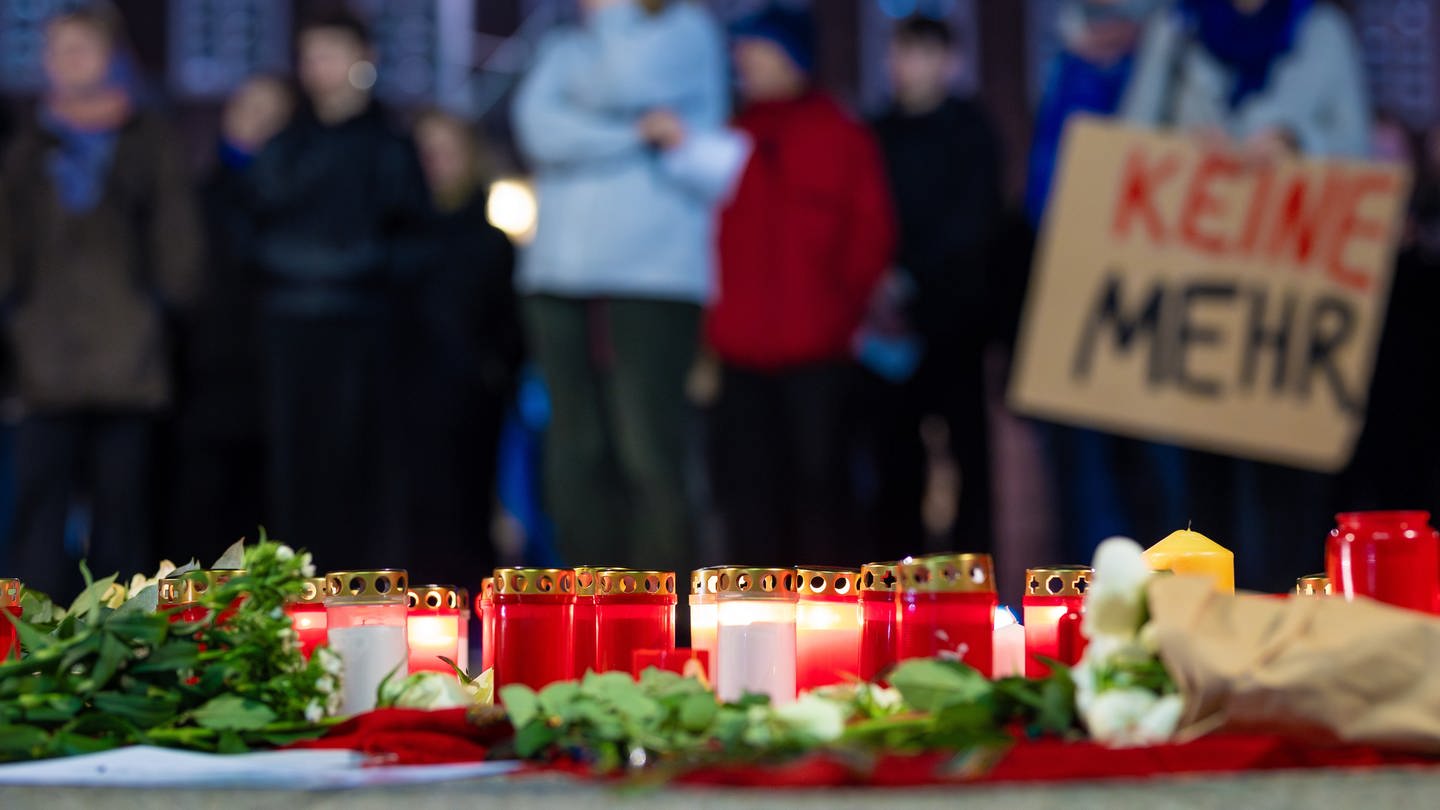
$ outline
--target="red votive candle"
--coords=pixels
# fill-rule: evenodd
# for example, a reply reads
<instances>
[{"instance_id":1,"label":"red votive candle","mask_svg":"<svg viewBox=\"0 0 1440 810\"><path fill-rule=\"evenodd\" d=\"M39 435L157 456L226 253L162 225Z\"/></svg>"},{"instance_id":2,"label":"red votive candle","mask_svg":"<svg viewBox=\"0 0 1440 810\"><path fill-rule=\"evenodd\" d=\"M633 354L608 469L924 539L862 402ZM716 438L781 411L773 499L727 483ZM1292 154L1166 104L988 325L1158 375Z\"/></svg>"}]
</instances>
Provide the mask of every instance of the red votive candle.
<instances>
[{"instance_id":1,"label":"red votive candle","mask_svg":"<svg viewBox=\"0 0 1440 810\"><path fill-rule=\"evenodd\" d=\"M495 629L494 683L497 688L511 684L523 684L538 690L553 682L571 679L573 675L573 614L575 599L575 575L572 569L514 568L495 569L495 593L494 597Z\"/></svg>"},{"instance_id":2,"label":"red votive candle","mask_svg":"<svg viewBox=\"0 0 1440 810\"><path fill-rule=\"evenodd\" d=\"M576 594L574 611L573 654L573 678L580 679L589 671L596 669L596 619L595 598L600 568L585 566L575 568L575 580Z\"/></svg>"},{"instance_id":3,"label":"red votive candle","mask_svg":"<svg viewBox=\"0 0 1440 810\"><path fill-rule=\"evenodd\" d=\"M675 573L670 571L602 569L596 572L597 581L594 601L595 619L595 669L601 672L613 671L632 672L634 655L636 649L673 649L675 645L675 616L677 597Z\"/></svg>"},{"instance_id":4,"label":"red votive candle","mask_svg":"<svg viewBox=\"0 0 1440 810\"><path fill-rule=\"evenodd\" d=\"M897 566L898 579L896 644L898 659L937 657L963 661L989 678L993 670L994 613L999 601L994 587L992 559L986 554L942 554L906 559Z\"/></svg>"},{"instance_id":5,"label":"red votive candle","mask_svg":"<svg viewBox=\"0 0 1440 810\"><path fill-rule=\"evenodd\" d=\"M632 674L637 680L646 669L655 668L672 672L689 677L694 677L708 684L709 658L709 651L686 648L674 649L636 649L633 654Z\"/></svg>"},{"instance_id":6,"label":"red votive candle","mask_svg":"<svg viewBox=\"0 0 1440 810\"><path fill-rule=\"evenodd\" d=\"M1422 511L1346 512L1335 516L1339 525L1330 534L1327 544L1327 570L1334 592L1348 600L1363 596L1401 607L1427 612L1436 612L1440 569L1440 536L1429 523L1430 513Z\"/></svg>"},{"instance_id":7,"label":"red votive candle","mask_svg":"<svg viewBox=\"0 0 1440 810\"><path fill-rule=\"evenodd\" d=\"M457 663L460 669L470 675L470 627L472 616L470 595L468 589L462 587L457 590L457 597L461 613L460 618L460 638Z\"/></svg>"},{"instance_id":8,"label":"red votive candle","mask_svg":"<svg viewBox=\"0 0 1440 810\"><path fill-rule=\"evenodd\" d=\"M11 578L0 579L0 608L17 619L22 617L21 597L23 593L22 580ZM18 659L20 652L18 633L14 625L8 618L0 617L0 661Z\"/></svg>"},{"instance_id":9,"label":"red votive candle","mask_svg":"<svg viewBox=\"0 0 1440 810\"><path fill-rule=\"evenodd\" d=\"M158 584L157 608L163 610L180 608L170 616L172 622L198 622L204 620L208 610L199 604L202 597L212 589L246 573L245 569L201 569L162 579ZM223 623L232 616L243 600L243 595L234 600L217 618L217 624Z\"/></svg>"},{"instance_id":10,"label":"red votive candle","mask_svg":"<svg viewBox=\"0 0 1440 810\"><path fill-rule=\"evenodd\" d=\"M407 591L407 627L408 669L411 674L423 671L453 673L453 668L442 657L458 665L460 660L461 618L459 588L447 585L423 585L413 587Z\"/></svg>"},{"instance_id":11,"label":"red votive candle","mask_svg":"<svg viewBox=\"0 0 1440 810\"><path fill-rule=\"evenodd\" d=\"M1027 569L1025 595L1022 602L1026 652L1025 675L1032 678L1042 678L1050 675L1050 667L1039 659L1043 657L1068 665L1077 663L1084 649L1085 641L1080 629L1084 605L1084 594L1093 580L1093 569L1081 565Z\"/></svg>"},{"instance_id":12,"label":"red votive candle","mask_svg":"<svg viewBox=\"0 0 1440 810\"><path fill-rule=\"evenodd\" d=\"M872 681L895 662L896 590L897 580L895 572L898 562L868 563L861 568L858 597L862 619L858 676L867 681Z\"/></svg>"},{"instance_id":13,"label":"red votive candle","mask_svg":"<svg viewBox=\"0 0 1440 810\"><path fill-rule=\"evenodd\" d=\"M306 579L300 595L286 605L285 612L290 617L303 655L307 660L317 647L327 642L327 613L325 605L326 589L325 578Z\"/></svg>"},{"instance_id":14,"label":"red votive candle","mask_svg":"<svg viewBox=\"0 0 1440 810\"><path fill-rule=\"evenodd\" d=\"M798 573L798 599L796 611L796 668L797 690L801 692L819 687L840 683L858 674L862 625L861 612L857 594L859 570L822 568L799 568Z\"/></svg>"},{"instance_id":15,"label":"red votive candle","mask_svg":"<svg viewBox=\"0 0 1440 810\"><path fill-rule=\"evenodd\" d=\"M494 577L487 577L482 580L480 592L476 604L476 610L481 620L481 672L492 669L494 665L495 629L495 616L493 599L494 593Z\"/></svg>"}]
</instances>

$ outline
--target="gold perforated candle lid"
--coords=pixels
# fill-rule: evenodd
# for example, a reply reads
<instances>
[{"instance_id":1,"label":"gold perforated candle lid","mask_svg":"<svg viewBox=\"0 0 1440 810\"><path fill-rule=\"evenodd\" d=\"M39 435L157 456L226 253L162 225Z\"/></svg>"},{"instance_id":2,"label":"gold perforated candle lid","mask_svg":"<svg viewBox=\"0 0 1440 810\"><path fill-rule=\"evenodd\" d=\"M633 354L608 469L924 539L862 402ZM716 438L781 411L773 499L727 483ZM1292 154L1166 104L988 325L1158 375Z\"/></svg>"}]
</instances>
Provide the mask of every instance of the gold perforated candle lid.
<instances>
[{"instance_id":1,"label":"gold perforated candle lid","mask_svg":"<svg viewBox=\"0 0 1440 810\"><path fill-rule=\"evenodd\" d=\"M867 592L892 592L897 589L898 581L897 573L898 561L867 563L861 567L859 581L859 590Z\"/></svg>"},{"instance_id":2,"label":"gold perforated candle lid","mask_svg":"<svg viewBox=\"0 0 1440 810\"><path fill-rule=\"evenodd\" d=\"M989 554L962 553L931 555L903 560L897 566L898 590L905 592L994 593L995 589L992 560Z\"/></svg>"},{"instance_id":3,"label":"gold perforated candle lid","mask_svg":"<svg viewBox=\"0 0 1440 810\"><path fill-rule=\"evenodd\" d=\"M723 570L723 566L713 566L692 570L690 580L690 595L695 596L714 596L717 576L719 571Z\"/></svg>"},{"instance_id":4,"label":"gold perforated candle lid","mask_svg":"<svg viewBox=\"0 0 1440 810\"><path fill-rule=\"evenodd\" d=\"M460 587L456 590L457 598L460 609L468 615L471 611L471 601L470 594L467 588Z\"/></svg>"},{"instance_id":5,"label":"gold perforated candle lid","mask_svg":"<svg viewBox=\"0 0 1440 810\"><path fill-rule=\"evenodd\" d=\"M676 577L674 572L653 570L603 569L596 572L597 581L596 596L600 598L635 595L660 596L676 596Z\"/></svg>"},{"instance_id":6,"label":"gold perforated candle lid","mask_svg":"<svg viewBox=\"0 0 1440 810\"><path fill-rule=\"evenodd\" d=\"M482 602L492 600L495 592L495 581L493 577L487 577L481 580L480 598Z\"/></svg>"},{"instance_id":7,"label":"gold perforated candle lid","mask_svg":"<svg viewBox=\"0 0 1440 810\"><path fill-rule=\"evenodd\" d=\"M495 573L495 592L496 596L507 595L570 596L576 595L576 578L574 569L540 568L496 568Z\"/></svg>"},{"instance_id":8,"label":"gold perforated candle lid","mask_svg":"<svg viewBox=\"0 0 1440 810\"><path fill-rule=\"evenodd\" d=\"M857 592L860 575L859 570L827 567L802 567L797 569L798 594L802 599L808 597L841 597L854 598Z\"/></svg>"},{"instance_id":9,"label":"gold perforated candle lid","mask_svg":"<svg viewBox=\"0 0 1440 810\"><path fill-rule=\"evenodd\" d=\"M1026 569L1026 596L1083 596L1093 582L1094 573L1092 568L1084 566L1054 566L1048 567Z\"/></svg>"},{"instance_id":10,"label":"gold perforated candle lid","mask_svg":"<svg viewBox=\"0 0 1440 810\"><path fill-rule=\"evenodd\" d=\"M19 606L23 592L23 584L21 580L13 578L0 578L0 608Z\"/></svg>"},{"instance_id":11,"label":"gold perforated candle lid","mask_svg":"<svg viewBox=\"0 0 1440 810\"><path fill-rule=\"evenodd\" d=\"M1330 596L1333 592L1331 581L1326 574L1313 574L1297 578L1295 591L1297 595L1308 596Z\"/></svg>"},{"instance_id":12,"label":"gold perforated candle lid","mask_svg":"<svg viewBox=\"0 0 1440 810\"><path fill-rule=\"evenodd\" d=\"M728 566L715 568L714 588L717 597L732 598L749 598L795 599L798 591L798 579L796 569L790 568L737 567Z\"/></svg>"},{"instance_id":13,"label":"gold perforated candle lid","mask_svg":"<svg viewBox=\"0 0 1440 810\"><path fill-rule=\"evenodd\" d=\"M624 570L619 568L591 566L579 566L574 569L575 579L575 592L578 597L592 597L596 595L599 583L601 571Z\"/></svg>"},{"instance_id":14,"label":"gold perforated candle lid","mask_svg":"<svg viewBox=\"0 0 1440 810\"><path fill-rule=\"evenodd\" d=\"M407 592L407 606L412 609L431 610L458 610L463 603L459 589L455 586L430 584L430 585L412 586Z\"/></svg>"},{"instance_id":15,"label":"gold perforated candle lid","mask_svg":"<svg viewBox=\"0 0 1440 810\"><path fill-rule=\"evenodd\" d=\"M321 577L307 579L303 581L301 593L290 598L289 602L293 604L323 604L326 597L326 579Z\"/></svg>"},{"instance_id":16,"label":"gold perforated candle lid","mask_svg":"<svg viewBox=\"0 0 1440 810\"><path fill-rule=\"evenodd\" d=\"M199 602L203 595L215 587L246 573L246 569L203 569L189 571L183 574L162 579L158 584L158 601L163 604L186 605Z\"/></svg>"},{"instance_id":17,"label":"gold perforated candle lid","mask_svg":"<svg viewBox=\"0 0 1440 810\"><path fill-rule=\"evenodd\" d=\"M406 604L408 577L405 569L377 569L364 571L340 571L328 573L326 577L327 604Z\"/></svg>"}]
</instances>

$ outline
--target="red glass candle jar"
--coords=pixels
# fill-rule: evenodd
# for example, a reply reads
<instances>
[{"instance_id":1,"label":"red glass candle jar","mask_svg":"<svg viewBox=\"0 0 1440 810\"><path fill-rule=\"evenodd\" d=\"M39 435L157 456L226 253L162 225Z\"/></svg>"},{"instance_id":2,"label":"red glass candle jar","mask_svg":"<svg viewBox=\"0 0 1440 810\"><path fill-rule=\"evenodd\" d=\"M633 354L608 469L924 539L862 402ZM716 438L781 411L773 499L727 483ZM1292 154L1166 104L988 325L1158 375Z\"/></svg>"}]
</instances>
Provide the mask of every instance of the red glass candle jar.
<instances>
[{"instance_id":1,"label":"red glass candle jar","mask_svg":"<svg viewBox=\"0 0 1440 810\"><path fill-rule=\"evenodd\" d=\"M332 572L326 575L327 634L329 646L341 662L341 714L347 716L372 710L376 707L378 687L387 679L402 680L408 675L407 615L407 572L399 569Z\"/></svg>"},{"instance_id":2,"label":"red glass candle jar","mask_svg":"<svg viewBox=\"0 0 1440 810\"><path fill-rule=\"evenodd\" d=\"M460 639L457 664L461 670L469 674L470 648L470 626L472 618L471 601L468 589L462 587L457 590L457 597L461 613L460 620Z\"/></svg>"},{"instance_id":3,"label":"red glass candle jar","mask_svg":"<svg viewBox=\"0 0 1440 810\"><path fill-rule=\"evenodd\" d=\"M458 588L446 585L424 585L412 587L407 593L407 638L409 673L432 671L446 673L453 672L452 666L441 658L460 665L461 613Z\"/></svg>"},{"instance_id":4,"label":"red glass candle jar","mask_svg":"<svg viewBox=\"0 0 1440 810\"><path fill-rule=\"evenodd\" d=\"M325 578L306 579L301 593L286 606L285 611L291 619L303 656L308 659L317 647L327 642L327 614L324 602L326 594Z\"/></svg>"},{"instance_id":5,"label":"red glass candle jar","mask_svg":"<svg viewBox=\"0 0 1440 810\"><path fill-rule=\"evenodd\" d=\"M492 669L494 665L495 630L495 616L493 599L494 593L494 577L487 577L482 580L480 593L477 599L477 609L481 622L481 672L487 671Z\"/></svg>"},{"instance_id":6,"label":"red glass candle jar","mask_svg":"<svg viewBox=\"0 0 1440 810\"><path fill-rule=\"evenodd\" d=\"M1026 652L1025 675L1032 678L1042 678L1050 675L1050 667L1039 659L1043 657L1068 665L1077 664L1086 644L1081 629L1084 606L1084 594L1093 580L1093 569L1080 565L1027 569L1025 595L1022 602Z\"/></svg>"},{"instance_id":7,"label":"red glass candle jar","mask_svg":"<svg viewBox=\"0 0 1440 810\"><path fill-rule=\"evenodd\" d=\"M495 629L494 683L496 688L515 683L526 685L538 690L555 681L570 680L573 676L573 615L575 600L575 574L572 569L500 568L495 571L495 593L494 597Z\"/></svg>"},{"instance_id":8,"label":"red glass candle jar","mask_svg":"<svg viewBox=\"0 0 1440 810\"><path fill-rule=\"evenodd\" d=\"M595 650L596 671L611 671L632 672L634 651L638 649L673 649L675 645L675 615L678 598L675 573L670 571L604 569L596 573L597 581L594 605L596 621Z\"/></svg>"},{"instance_id":9,"label":"red glass candle jar","mask_svg":"<svg viewBox=\"0 0 1440 810\"><path fill-rule=\"evenodd\" d=\"M858 598L862 621L858 670L859 677L868 681L873 680L895 663L896 587L898 582L895 571L898 562L869 563L862 567L859 581Z\"/></svg>"},{"instance_id":10,"label":"red glass candle jar","mask_svg":"<svg viewBox=\"0 0 1440 810\"><path fill-rule=\"evenodd\" d=\"M898 565L896 648L898 661L913 658L939 657L963 661L988 677L993 671L993 650L994 614L999 601L994 587L992 559L987 554L942 554L906 559Z\"/></svg>"},{"instance_id":11,"label":"red glass candle jar","mask_svg":"<svg viewBox=\"0 0 1440 810\"><path fill-rule=\"evenodd\" d=\"M843 682L859 673L860 640L862 625L861 609L857 598L859 570L827 568L801 568L797 570L798 596L796 611L796 668L797 690L802 691Z\"/></svg>"},{"instance_id":12,"label":"red glass candle jar","mask_svg":"<svg viewBox=\"0 0 1440 810\"><path fill-rule=\"evenodd\" d=\"M214 588L246 573L245 569L201 569L162 579L158 584L157 608L163 610L179 608L171 616L171 621L198 622L204 620L208 610L200 605L201 599ZM235 599L216 619L217 623L224 623L233 613L243 600L243 596Z\"/></svg>"},{"instance_id":13,"label":"red glass candle jar","mask_svg":"<svg viewBox=\"0 0 1440 810\"><path fill-rule=\"evenodd\" d=\"M1364 596L1401 607L1435 613L1440 575L1440 536L1429 523L1429 513L1422 511L1347 512L1337 515L1338 526L1330 534L1327 546L1327 572L1335 593L1347 599Z\"/></svg>"},{"instance_id":14,"label":"red glass candle jar","mask_svg":"<svg viewBox=\"0 0 1440 810\"><path fill-rule=\"evenodd\" d=\"M573 653L573 678L580 679L589 671L596 669L596 619L595 598L598 581L598 572L603 569L592 567L583 566L575 568L575 588L574 625L572 649Z\"/></svg>"},{"instance_id":15,"label":"red glass candle jar","mask_svg":"<svg viewBox=\"0 0 1440 810\"><path fill-rule=\"evenodd\" d=\"M655 668L698 679L703 683L708 683L709 655L707 651L690 648L677 648L668 650L654 649L636 649L633 654L632 675L638 680L646 669Z\"/></svg>"},{"instance_id":16,"label":"red glass candle jar","mask_svg":"<svg viewBox=\"0 0 1440 810\"><path fill-rule=\"evenodd\" d=\"M0 608L17 619L22 617L21 597L23 592L23 583L18 579L6 578L0 580ZM0 617L0 662L19 657L20 649L18 634L14 625L8 618Z\"/></svg>"},{"instance_id":17,"label":"red glass candle jar","mask_svg":"<svg viewBox=\"0 0 1440 810\"><path fill-rule=\"evenodd\" d=\"M1295 596L1322 597L1331 596L1333 592L1331 581L1325 574L1313 574L1297 578Z\"/></svg>"}]
</instances>

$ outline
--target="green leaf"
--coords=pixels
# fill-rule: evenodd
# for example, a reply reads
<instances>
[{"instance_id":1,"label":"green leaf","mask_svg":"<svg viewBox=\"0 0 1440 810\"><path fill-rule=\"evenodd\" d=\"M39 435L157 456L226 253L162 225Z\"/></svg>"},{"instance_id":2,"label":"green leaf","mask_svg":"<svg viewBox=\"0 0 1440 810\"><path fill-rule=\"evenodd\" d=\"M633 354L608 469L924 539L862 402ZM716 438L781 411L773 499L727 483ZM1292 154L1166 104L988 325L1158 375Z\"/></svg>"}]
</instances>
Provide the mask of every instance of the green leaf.
<instances>
[{"instance_id":1,"label":"green leaf","mask_svg":"<svg viewBox=\"0 0 1440 810\"><path fill-rule=\"evenodd\" d=\"M244 741L239 734L232 730L225 730L220 735L217 746L217 752L223 754L237 754L249 752L250 748Z\"/></svg>"},{"instance_id":2,"label":"green leaf","mask_svg":"<svg viewBox=\"0 0 1440 810\"><path fill-rule=\"evenodd\" d=\"M190 639L175 639L155 649L147 657L130 666L129 671L138 675L162 672L173 672L194 669L198 663L199 646Z\"/></svg>"},{"instance_id":3,"label":"green leaf","mask_svg":"<svg viewBox=\"0 0 1440 810\"><path fill-rule=\"evenodd\" d=\"M93 737L67 732L56 732L53 736L51 746L55 753L66 756L94 753L111 749L116 747L121 743L112 739L100 737Z\"/></svg>"},{"instance_id":4,"label":"green leaf","mask_svg":"<svg viewBox=\"0 0 1440 810\"><path fill-rule=\"evenodd\" d=\"M80 564L87 586L74 601L65 613L70 616L77 616L88 622L93 622L103 604L102 600L104 596L117 579L118 574L112 574L100 580L92 582L90 573L84 561Z\"/></svg>"},{"instance_id":5,"label":"green leaf","mask_svg":"<svg viewBox=\"0 0 1440 810\"><path fill-rule=\"evenodd\" d=\"M900 662L890 676L890 684L899 691L906 704L919 711L935 712L949 705L977 701L991 693L992 687L989 681L977 671L963 663L933 659L912 659Z\"/></svg>"},{"instance_id":6,"label":"green leaf","mask_svg":"<svg viewBox=\"0 0 1440 810\"><path fill-rule=\"evenodd\" d=\"M95 689L103 689L119 668L130 656L130 648L113 635L106 633L101 636L98 659L91 673Z\"/></svg>"},{"instance_id":7,"label":"green leaf","mask_svg":"<svg viewBox=\"0 0 1440 810\"><path fill-rule=\"evenodd\" d=\"M111 614L105 623L106 629L133 643L149 645L159 644L165 639L171 627L169 617L161 614L128 611Z\"/></svg>"},{"instance_id":8,"label":"green leaf","mask_svg":"<svg viewBox=\"0 0 1440 810\"><path fill-rule=\"evenodd\" d=\"M190 713L200 727L217 730L253 730L258 729L274 721L277 717L274 711L262 703L232 694L226 694L212 699Z\"/></svg>"},{"instance_id":9,"label":"green leaf","mask_svg":"<svg viewBox=\"0 0 1440 810\"><path fill-rule=\"evenodd\" d=\"M517 727L514 743L516 753L523 758L530 758L548 748L559 737L559 730L544 723L533 722Z\"/></svg>"},{"instance_id":10,"label":"green leaf","mask_svg":"<svg viewBox=\"0 0 1440 810\"><path fill-rule=\"evenodd\" d=\"M679 723L684 730L698 734L704 732L714 720L719 710L714 696L707 693L690 695L684 698L679 710Z\"/></svg>"},{"instance_id":11,"label":"green leaf","mask_svg":"<svg viewBox=\"0 0 1440 810\"><path fill-rule=\"evenodd\" d=\"M111 713L143 729L153 727L174 719L180 705L180 697L172 693L163 693L147 695L137 695L111 691L96 693L92 699L94 707L103 712Z\"/></svg>"},{"instance_id":12,"label":"green leaf","mask_svg":"<svg viewBox=\"0 0 1440 810\"><path fill-rule=\"evenodd\" d=\"M563 717L567 717L570 704L574 703L580 694L580 685L572 681L558 681L545 686L538 694L540 706L545 714Z\"/></svg>"},{"instance_id":13,"label":"green leaf","mask_svg":"<svg viewBox=\"0 0 1440 810\"><path fill-rule=\"evenodd\" d=\"M4 618L12 623L17 633L23 649L33 654L44 651L62 644L60 640L36 625L15 616L7 611L0 611Z\"/></svg>"},{"instance_id":14,"label":"green leaf","mask_svg":"<svg viewBox=\"0 0 1440 810\"><path fill-rule=\"evenodd\" d=\"M50 741L50 735L41 729L26 725L2 725L0 729L0 756L6 755L27 754L40 750L47 746Z\"/></svg>"},{"instance_id":15,"label":"green leaf","mask_svg":"<svg viewBox=\"0 0 1440 810\"><path fill-rule=\"evenodd\" d=\"M539 716L540 708L540 703L535 692L530 687L520 684L512 684L502 687L499 692L500 701L505 708L513 726L517 729L527 725Z\"/></svg>"}]
</instances>

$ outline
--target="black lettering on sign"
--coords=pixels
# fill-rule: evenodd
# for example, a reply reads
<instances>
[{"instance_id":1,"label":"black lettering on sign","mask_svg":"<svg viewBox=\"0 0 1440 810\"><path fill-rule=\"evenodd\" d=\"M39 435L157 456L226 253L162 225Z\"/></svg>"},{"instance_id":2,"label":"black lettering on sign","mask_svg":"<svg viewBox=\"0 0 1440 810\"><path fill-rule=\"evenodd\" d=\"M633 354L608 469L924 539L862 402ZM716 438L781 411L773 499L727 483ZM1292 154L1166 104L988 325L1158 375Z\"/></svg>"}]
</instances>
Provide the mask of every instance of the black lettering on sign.
<instances>
[{"instance_id":1,"label":"black lettering on sign","mask_svg":"<svg viewBox=\"0 0 1440 810\"><path fill-rule=\"evenodd\" d=\"M1296 393L1301 400L1307 400L1310 396L1312 380L1317 374L1323 376L1340 408L1346 413L1359 418L1363 410L1358 396L1346 388L1345 381L1336 363L1336 352L1353 338L1357 319L1353 303L1327 293L1315 299L1307 324L1308 340L1304 366L1298 378Z\"/></svg>"},{"instance_id":2,"label":"black lettering on sign","mask_svg":"<svg viewBox=\"0 0 1440 810\"><path fill-rule=\"evenodd\" d=\"M1254 388L1262 354L1267 352L1272 355L1271 366L1272 371L1270 386L1271 393L1281 393L1285 388L1290 355L1291 335L1294 328L1297 299L1294 292L1289 292L1281 299L1279 312L1274 321L1267 321L1269 293L1265 288L1255 288L1249 295L1250 302L1247 332L1239 382L1241 390L1250 391Z\"/></svg>"},{"instance_id":3,"label":"black lettering on sign","mask_svg":"<svg viewBox=\"0 0 1440 810\"><path fill-rule=\"evenodd\" d=\"M1122 300L1122 289L1126 277L1121 271L1111 268L1103 282L1100 292L1083 327L1072 364L1072 376L1081 381L1089 377L1099 341L1106 335L1111 336L1111 343L1120 355L1126 353L1137 338L1148 339L1150 346L1148 382L1153 386L1163 382L1165 374L1165 358L1158 336L1162 312L1163 286L1157 282L1142 298L1140 305L1131 312L1125 311Z\"/></svg>"},{"instance_id":4,"label":"black lettering on sign","mask_svg":"<svg viewBox=\"0 0 1440 810\"><path fill-rule=\"evenodd\" d=\"M1212 378L1197 378L1190 373L1187 359L1192 348L1216 345L1222 343L1223 333L1217 328L1197 325L1191 317L1195 307L1210 303L1227 305L1237 296L1237 287L1232 283L1198 283L1185 286L1178 300L1178 312L1174 314L1176 321L1172 346L1172 368L1176 383L1183 391L1200 397L1217 398L1222 392L1222 382Z\"/></svg>"}]
</instances>

